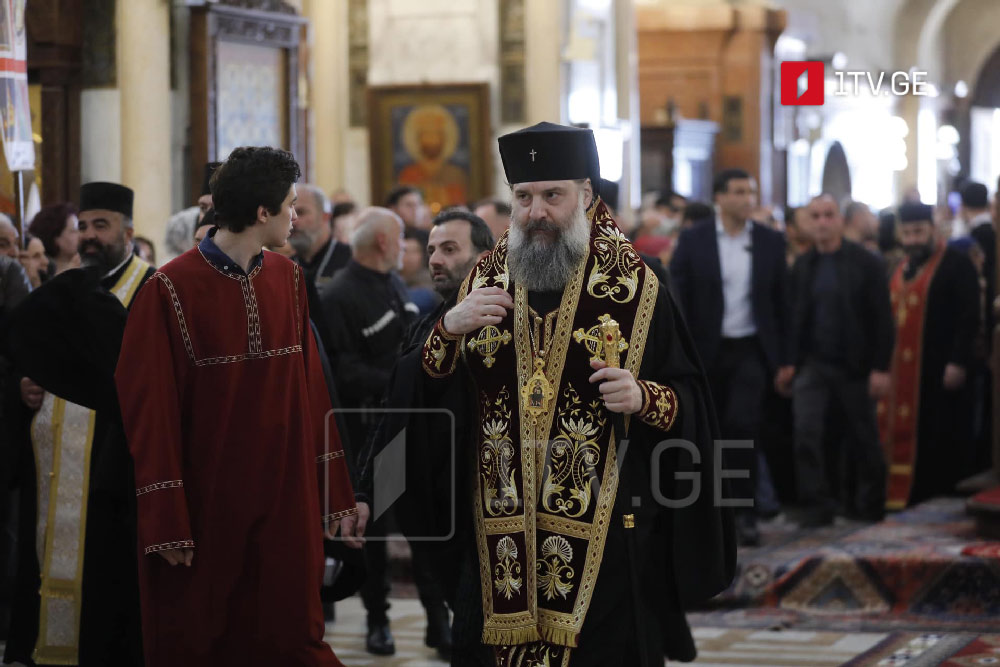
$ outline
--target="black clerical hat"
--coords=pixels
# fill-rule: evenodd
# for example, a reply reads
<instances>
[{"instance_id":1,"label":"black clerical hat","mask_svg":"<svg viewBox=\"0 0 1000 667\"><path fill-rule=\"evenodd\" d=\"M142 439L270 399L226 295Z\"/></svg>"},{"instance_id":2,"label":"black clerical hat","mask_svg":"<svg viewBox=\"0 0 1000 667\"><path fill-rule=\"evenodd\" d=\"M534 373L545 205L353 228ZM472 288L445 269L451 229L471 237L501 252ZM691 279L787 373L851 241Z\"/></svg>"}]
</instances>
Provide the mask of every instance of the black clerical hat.
<instances>
[{"instance_id":1,"label":"black clerical hat","mask_svg":"<svg viewBox=\"0 0 1000 667\"><path fill-rule=\"evenodd\" d=\"M933 208L929 205L917 202L907 202L899 206L899 219L900 223L917 222L922 222L926 221L933 222Z\"/></svg>"},{"instance_id":2,"label":"black clerical hat","mask_svg":"<svg viewBox=\"0 0 1000 667\"><path fill-rule=\"evenodd\" d=\"M619 187L618 183L600 177L599 186L599 196L613 212L618 210Z\"/></svg>"},{"instance_id":3,"label":"black clerical hat","mask_svg":"<svg viewBox=\"0 0 1000 667\"><path fill-rule=\"evenodd\" d=\"M202 196L211 194L210 184L210 180L213 174L221 164L221 162L209 162L205 164L203 181L203 185L201 193Z\"/></svg>"},{"instance_id":4,"label":"black clerical hat","mask_svg":"<svg viewBox=\"0 0 1000 667\"><path fill-rule=\"evenodd\" d=\"M967 182L961 190L961 200L963 205L969 208L976 209L988 208L988 194L987 187L983 184L976 182Z\"/></svg>"},{"instance_id":5,"label":"black clerical hat","mask_svg":"<svg viewBox=\"0 0 1000 667\"><path fill-rule=\"evenodd\" d=\"M590 178L595 191L599 188L600 169L596 143L592 130L565 126L543 122L500 137L498 141L500 153L508 183L512 184L528 182Z\"/></svg>"},{"instance_id":6,"label":"black clerical hat","mask_svg":"<svg viewBox=\"0 0 1000 667\"><path fill-rule=\"evenodd\" d=\"M134 193L132 189L116 183L104 182L92 182L81 185L80 191L79 212L96 209L101 209L115 211L121 213L130 219L133 214Z\"/></svg>"}]
</instances>

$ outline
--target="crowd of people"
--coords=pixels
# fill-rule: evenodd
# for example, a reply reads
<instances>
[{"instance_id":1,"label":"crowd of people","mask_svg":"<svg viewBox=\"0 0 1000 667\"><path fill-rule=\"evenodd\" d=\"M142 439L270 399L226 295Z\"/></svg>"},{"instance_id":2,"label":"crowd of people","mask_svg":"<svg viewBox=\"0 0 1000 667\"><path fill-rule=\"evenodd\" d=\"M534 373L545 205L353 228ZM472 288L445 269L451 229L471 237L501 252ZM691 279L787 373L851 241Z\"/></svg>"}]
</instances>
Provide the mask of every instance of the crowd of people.
<instances>
[{"instance_id":1,"label":"crowd of people","mask_svg":"<svg viewBox=\"0 0 1000 667\"><path fill-rule=\"evenodd\" d=\"M760 543L758 523L788 508L802 526L828 525L839 515L866 521L954 489L960 480L989 466L991 435L991 336L996 283L996 205L979 182L961 183L957 210L925 205L912 197L886 212L824 194L780 214L759 206L753 177L738 168L717 173L711 202L695 202L671 190L648 195L630 230L615 212L615 188L599 178L586 141L548 126L500 139L510 194L431 214L416 186L399 185L380 206L360 207L346 194L299 182L299 166L281 150L239 148L226 162L206 164L201 198L170 219L162 248L173 259L157 270L154 244L134 234L131 189L118 183L87 183L76 202L49 204L29 222L24 240L10 220L0 216L0 316L3 328L0 570L8 625L5 661L20 664L143 665L191 664L191 654L218 665L241 655L249 664L297 653L301 664L328 664L316 615L335 620L334 601L359 590L367 613L366 649L376 655L393 655L387 534L436 533L443 472L457 478L460 500L488 479L464 479L458 463L427 444L479 431L481 417L499 430L511 389L495 389L515 374L511 353L525 344L541 376L523 400L586 406L587 374L546 382L546 353L559 349L561 296L574 282L574 260L587 257L589 235L622 226L622 253L638 263L614 288L591 275L575 313L610 312L636 341L642 317L628 308L639 292L655 306L645 322L650 342L625 371L590 359L607 411L594 424L634 414L638 441L671 431L680 403L685 438L724 441L729 484L737 541L746 547ZM554 510L541 549L552 556L548 585L558 593L523 608L512 603L522 584L510 564L530 548L524 531L497 519L506 509L466 507L452 499L461 542L454 553L426 541L411 540L413 577L427 617L426 644L457 664L487 664L482 643L526 645L568 662L569 646L586 646L595 632L614 637L631 612L560 627L545 625L573 587L557 574L573 555ZM370 517L375 459L402 426L423 434L406 474L424 478L433 492L412 488L393 516ZM716 593L731 568L724 537L726 518L701 507L672 527L722 541L685 602ZM529 620L519 633L481 604L478 558L504 583L490 603ZM386 408L455 406L456 425L387 416ZM607 529L607 547L631 558L660 532L633 540ZM593 599L606 611L621 610L602 567ZM535 493L501 471L493 500ZM512 466L525 465L494 432L480 444ZM501 328L523 312L528 338ZM595 427L593 456L614 452ZM589 518L572 528L603 545ZM669 652L688 655L686 624ZM534 159L550 141L561 159ZM289 591L321 591L309 605ZM323 553L310 539L324 520ZM678 556L674 575L697 565ZM550 236L563 254L542 251ZM633 520L660 521L644 509ZM267 250L292 260L271 263ZM297 456L302 440L316 450Z\"/></svg>"}]
</instances>

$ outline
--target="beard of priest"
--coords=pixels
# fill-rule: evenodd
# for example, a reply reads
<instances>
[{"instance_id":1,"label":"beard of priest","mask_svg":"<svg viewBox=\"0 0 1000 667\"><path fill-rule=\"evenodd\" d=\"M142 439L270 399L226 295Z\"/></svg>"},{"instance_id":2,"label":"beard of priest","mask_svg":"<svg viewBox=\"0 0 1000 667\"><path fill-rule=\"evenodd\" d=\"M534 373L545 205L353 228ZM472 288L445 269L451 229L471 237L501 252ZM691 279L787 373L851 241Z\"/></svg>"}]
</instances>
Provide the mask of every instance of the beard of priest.
<instances>
[{"instance_id":1,"label":"beard of priest","mask_svg":"<svg viewBox=\"0 0 1000 667\"><path fill-rule=\"evenodd\" d=\"M443 515L451 501L435 490L453 488L436 477L454 469L459 490L453 511L457 561L441 564L442 589L454 592L453 664L545 664L576 667L662 664L664 657L690 661L696 652L681 606L706 599L726 588L735 571L735 542L731 512L712 500L729 496L713 474L715 433L707 383L672 298L617 226L591 184L599 182L599 161L592 131L543 123L499 138L499 148L512 195L512 226L463 281L455 304L439 318L423 345L403 353L396 373L415 386L408 407L444 408L473 418L461 437L454 468L412 462L400 505L430 507ZM432 536L439 527L432 519L404 513L404 532ZM656 443L683 439L699 451L659 457ZM678 480L701 476L700 494ZM407 438L429 442L411 421ZM680 509L661 499L691 500ZM432 446L426 456L441 456Z\"/></svg>"},{"instance_id":2,"label":"beard of priest","mask_svg":"<svg viewBox=\"0 0 1000 667\"><path fill-rule=\"evenodd\" d=\"M519 184L512 187L515 203L512 213L512 225L508 234L508 268L515 283L523 285L531 292L560 290L565 286L574 269L586 254L590 236L590 222L586 213L593 198L593 191L588 180L576 181L555 181ZM544 194L545 203L538 204L533 196L537 191Z\"/></svg>"}]
</instances>

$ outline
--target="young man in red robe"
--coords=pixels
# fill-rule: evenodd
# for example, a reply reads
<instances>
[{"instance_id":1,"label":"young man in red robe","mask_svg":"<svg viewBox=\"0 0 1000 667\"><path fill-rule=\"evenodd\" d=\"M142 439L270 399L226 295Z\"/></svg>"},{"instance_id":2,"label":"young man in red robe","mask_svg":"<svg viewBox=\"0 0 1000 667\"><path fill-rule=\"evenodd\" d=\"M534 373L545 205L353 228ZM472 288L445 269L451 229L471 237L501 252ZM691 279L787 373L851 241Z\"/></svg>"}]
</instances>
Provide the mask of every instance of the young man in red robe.
<instances>
[{"instance_id":1,"label":"young man in red robe","mask_svg":"<svg viewBox=\"0 0 1000 667\"><path fill-rule=\"evenodd\" d=\"M324 625L319 594L324 563L322 537L332 538L339 527L350 546L360 547L367 507L356 505L310 325L304 276L296 264L261 247L285 244L293 221L299 168L291 154L271 148L239 148L218 168L211 182L218 228L194 248L166 265L149 280L135 300L126 328L116 379L129 446L135 462L143 633L147 666L256 665L336 666L341 664L323 641Z\"/></svg>"}]
</instances>

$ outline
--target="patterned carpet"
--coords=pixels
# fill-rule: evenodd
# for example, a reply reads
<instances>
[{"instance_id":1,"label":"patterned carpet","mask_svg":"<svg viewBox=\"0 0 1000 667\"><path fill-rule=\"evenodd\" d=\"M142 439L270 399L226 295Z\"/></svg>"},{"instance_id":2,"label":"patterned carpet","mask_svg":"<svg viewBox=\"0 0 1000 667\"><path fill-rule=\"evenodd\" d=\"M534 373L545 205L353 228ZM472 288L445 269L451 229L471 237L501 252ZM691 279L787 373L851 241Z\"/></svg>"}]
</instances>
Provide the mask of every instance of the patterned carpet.
<instances>
[{"instance_id":1,"label":"patterned carpet","mask_svg":"<svg viewBox=\"0 0 1000 667\"><path fill-rule=\"evenodd\" d=\"M820 627L850 630L924 629L930 628L994 633L1000 625L1000 561L993 546L975 538L973 520L966 516L962 499L935 499L874 525L842 522L827 528L804 532L781 520L763 525L764 546L740 552L738 575L732 587L713 602L716 608L744 608L742 615L712 615L736 626L744 624L754 627Z\"/></svg>"},{"instance_id":2,"label":"patterned carpet","mask_svg":"<svg viewBox=\"0 0 1000 667\"><path fill-rule=\"evenodd\" d=\"M958 667L1000 665L1000 635L854 632L832 632L697 626L692 629L700 655L693 664L702 667L722 666L827 667L846 665L853 667L928 667L939 665ZM424 615L418 600L393 598L390 615L398 653L391 657L374 657L364 651L364 609L356 596L337 605L337 623L328 624L326 637L343 663L349 667L366 665L388 667L444 667L446 663L437 659L435 652L423 646Z\"/></svg>"}]
</instances>

